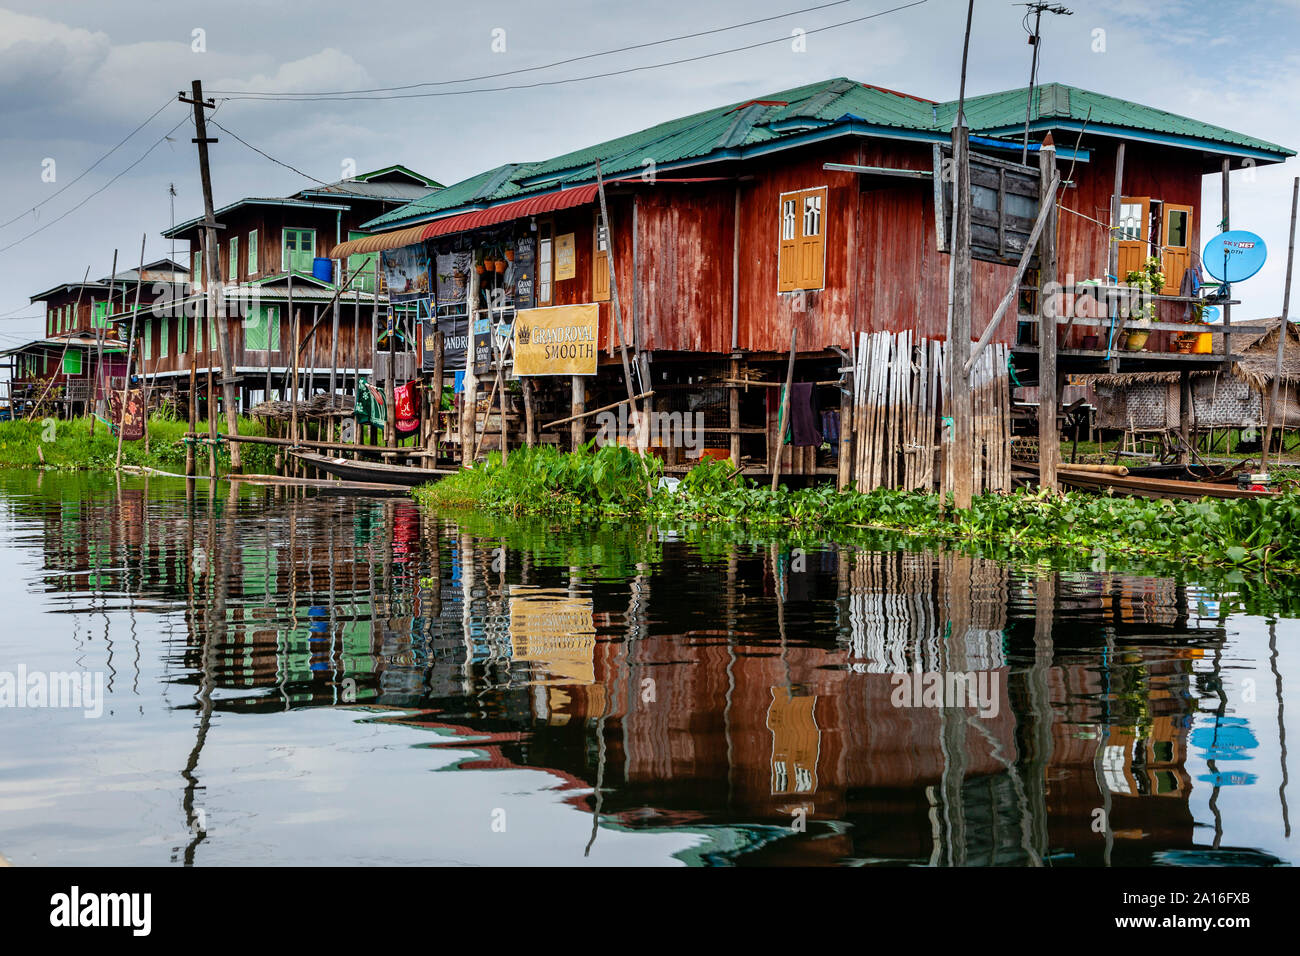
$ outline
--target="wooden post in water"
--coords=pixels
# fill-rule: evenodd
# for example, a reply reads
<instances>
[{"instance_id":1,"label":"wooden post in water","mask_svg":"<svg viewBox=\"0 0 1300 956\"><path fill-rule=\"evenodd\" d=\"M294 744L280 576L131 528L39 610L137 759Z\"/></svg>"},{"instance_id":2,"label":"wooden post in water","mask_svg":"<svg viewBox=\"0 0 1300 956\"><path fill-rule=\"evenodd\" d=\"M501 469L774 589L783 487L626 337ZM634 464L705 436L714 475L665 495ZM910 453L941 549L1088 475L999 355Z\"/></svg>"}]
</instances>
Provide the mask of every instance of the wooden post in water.
<instances>
[{"instance_id":1,"label":"wooden post in water","mask_svg":"<svg viewBox=\"0 0 1300 956\"><path fill-rule=\"evenodd\" d=\"M954 191L955 243L953 251L952 317L948 347L949 392L953 424L951 449L954 503L958 509L969 509L972 498L973 429L973 403L969 386L971 374L966 367L971 348L971 324L972 290L969 137L963 112L959 112L951 133L956 177Z\"/></svg>"},{"instance_id":2,"label":"wooden post in water","mask_svg":"<svg viewBox=\"0 0 1300 956\"><path fill-rule=\"evenodd\" d=\"M1230 227L1230 178L1231 160L1226 157L1222 160L1221 169L1222 213L1221 231L1228 231ZM1223 305L1223 331L1224 353L1224 367L1231 369L1232 343L1231 316L1231 305L1225 301Z\"/></svg>"},{"instance_id":3,"label":"wooden post in water","mask_svg":"<svg viewBox=\"0 0 1300 956\"><path fill-rule=\"evenodd\" d=\"M1297 206L1300 201L1300 176L1293 181L1293 191L1287 263L1285 275L1283 303L1281 312L1275 370L1268 407L1264 442L1262 447L1261 470L1266 472L1273 430L1273 422L1278 413L1279 389L1283 366L1285 344L1288 336L1289 322L1289 309L1294 259L1297 216ZM1283 435L1285 435L1285 406L1283 412Z\"/></svg>"},{"instance_id":4,"label":"wooden post in water","mask_svg":"<svg viewBox=\"0 0 1300 956\"><path fill-rule=\"evenodd\" d=\"M585 380L582 376L574 375L572 379L571 392L571 408L570 415L575 416L581 416L585 410ZM585 419L575 418L570 425L571 439L571 450L576 452L585 441Z\"/></svg>"},{"instance_id":5,"label":"wooden post in water","mask_svg":"<svg viewBox=\"0 0 1300 956\"><path fill-rule=\"evenodd\" d=\"M477 409L477 379L474 369L476 355L474 331L476 310L479 294L479 274L471 262L471 268L468 275L466 311L467 319L467 338L465 354L465 370L461 400L460 430L462 463L466 467L472 466L475 442Z\"/></svg>"},{"instance_id":6,"label":"wooden post in water","mask_svg":"<svg viewBox=\"0 0 1300 956\"><path fill-rule=\"evenodd\" d=\"M1050 132L1043 142L1039 157L1040 173L1040 195L1053 204L1040 240L1039 331L1039 397L1038 420L1039 442L1039 485L1054 492L1058 490L1057 470L1060 457L1060 445L1057 430L1057 408L1059 401L1057 367L1057 320L1054 303L1057 274L1057 250L1058 212L1050 186L1056 174L1055 148Z\"/></svg>"},{"instance_id":7,"label":"wooden post in water","mask_svg":"<svg viewBox=\"0 0 1300 956\"><path fill-rule=\"evenodd\" d=\"M728 366L731 381L728 385L728 401L729 457L735 467L740 467L741 461L740 408L740 374L740 360L733 355Z\"/></svg>"},{"instance_id":8,"label":"wooden post in water","mask_svg":"<svg viewBox=\"0 0 1300 956\"><path fill-rule=\"evenodd\" d=\"M778 485L785 433L789 425L789 415L796 350L797 328L792 321L791 340L785 386L780 407L775 445L771 458L771 491L775 492Z\"/></svg>"},{"instance_id":9,"label":"wooden post in water","mask_svg":"<svg viewBox=\"0 0 1300 956\"><path fill-rule=\"evenodd\" d=\"M435 465L433 456L436 452L438 443L438 433L444 384L444 356L443 352L444 334L442 330L437 330L434 334L435 349L434 368L429 394L424 404L428 406L428 411L431 421L431 425L425 450L431 456L425 459L426 467L431 468Z\"/></svg>"}]
</instances>

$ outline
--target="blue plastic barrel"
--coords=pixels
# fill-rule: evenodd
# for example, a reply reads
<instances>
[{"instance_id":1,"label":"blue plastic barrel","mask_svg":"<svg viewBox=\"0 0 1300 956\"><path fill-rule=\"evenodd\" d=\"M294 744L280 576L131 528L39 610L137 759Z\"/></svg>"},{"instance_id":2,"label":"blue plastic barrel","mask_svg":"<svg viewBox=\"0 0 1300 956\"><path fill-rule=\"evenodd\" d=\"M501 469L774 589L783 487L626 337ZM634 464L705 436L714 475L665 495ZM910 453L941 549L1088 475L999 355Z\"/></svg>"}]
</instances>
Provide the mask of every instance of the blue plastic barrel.
<instances>
[{"instance_id":1,"label":"blue plastic barrel","mask_svg":"<svg viewBox=\"0 0 1300 956\"><path fill-rule=\"evenodd\" d=\"M331 259L327 258L318 257L313 260L313 268L312 273L313 277L322 281L328 283L333 281L333 263Z\"/></svg>"}]
</instances>

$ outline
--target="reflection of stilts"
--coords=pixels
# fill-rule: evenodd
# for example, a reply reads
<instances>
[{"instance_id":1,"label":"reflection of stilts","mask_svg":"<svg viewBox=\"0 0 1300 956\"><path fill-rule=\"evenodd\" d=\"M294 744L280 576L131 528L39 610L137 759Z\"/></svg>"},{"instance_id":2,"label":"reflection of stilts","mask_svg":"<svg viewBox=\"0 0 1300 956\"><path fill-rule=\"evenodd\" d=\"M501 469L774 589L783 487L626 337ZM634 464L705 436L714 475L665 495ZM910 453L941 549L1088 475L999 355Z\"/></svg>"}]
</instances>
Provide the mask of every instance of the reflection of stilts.
<instances>
[{"instance_id":1,"label":"reflection of stilts","mask_svg":"<svg viewBox=\"0 0 1300 956\"><path fill-rule=\"evenodd\" d=\"M1281 780L1279 787L1279 796L1285 837L1289 838L1291 834L1288 806L1285 792L1288 781L1288 768L1284 714L1282 678L1277 666L1276 617L1269 617L1269 628L1270 666L1275 680L1279 745L1280 746Z\"/></svg>"}]
</instances>

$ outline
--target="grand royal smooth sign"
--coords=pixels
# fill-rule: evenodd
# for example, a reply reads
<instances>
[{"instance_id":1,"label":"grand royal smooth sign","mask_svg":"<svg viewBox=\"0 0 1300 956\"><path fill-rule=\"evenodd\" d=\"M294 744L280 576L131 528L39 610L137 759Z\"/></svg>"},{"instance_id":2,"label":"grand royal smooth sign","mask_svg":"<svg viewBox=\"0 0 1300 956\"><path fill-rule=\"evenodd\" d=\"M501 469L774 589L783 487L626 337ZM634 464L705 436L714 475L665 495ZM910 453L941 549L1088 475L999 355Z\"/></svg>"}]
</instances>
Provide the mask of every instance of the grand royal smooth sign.
<instances>
[{"instance_id":1,"label":"grand royal smooth sign","mask_svg":"<svg viewBox=\"0 0 1300 956\"><path fill-rule=\"evenodd\" d=\"M519 310L514 325L514 372L519 376L560 375L595 375L597 367L598 306L594 303Z\"/></svg>"}]
</instances>

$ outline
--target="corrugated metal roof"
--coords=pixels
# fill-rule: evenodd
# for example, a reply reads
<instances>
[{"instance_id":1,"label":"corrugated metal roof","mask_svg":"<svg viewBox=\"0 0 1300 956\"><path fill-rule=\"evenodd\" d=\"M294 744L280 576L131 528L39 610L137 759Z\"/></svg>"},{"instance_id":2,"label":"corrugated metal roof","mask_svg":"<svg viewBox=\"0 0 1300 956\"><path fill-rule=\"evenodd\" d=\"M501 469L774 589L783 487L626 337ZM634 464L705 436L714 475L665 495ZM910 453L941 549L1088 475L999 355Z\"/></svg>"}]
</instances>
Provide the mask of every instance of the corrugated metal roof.
<instances>
[{"instance_id":1,"label":"corrugated metal roof","mask_svg":"<svg viewBox=\"0 0 1300 956\"><path fill-rule=\"evenodd\" d=\"M598 157L607 176L640 171L648 159L660 167L801 135L818 126L833 127L849 123L911 131L937 140L949 133L956 110L956 101L942 103L839 77L689 115L535 163L502 165L368 222L367 229L425 220L439 213L470 208L564 185L591 182ZM1091 108L1090 124L1148 131L1179 139L1211 152L1228 145L1256 151L1264 161L1280 161L1295 152L1278 145L1158 109L1061 84L1046 84L1035 90L1033 119L1081 121ZM1023 125L1027 88L967 98L966 112L971 131L995 134Z\"/></svg>"},{"instance_id":2,"label":"corrugated metal roof","mask_svg":"<svg viewBox=\"0 0 1300 956\"><path fill-rule=\"evenodd\" d=\"M1170 112L1111 96L1057 83L1036 87L1032 101L1031 122L1054 119L1087 120L1090 125L1119 127L1242 147L1283 156L1295 155L1295 151L1271 142ZM1028 89L1020 89L968 98L965 105L968 124L972 130L993 131L1023 127ZM956 110L956 101L938 105L940 129L951 129Z\"/></svg>"}]
</instances>

